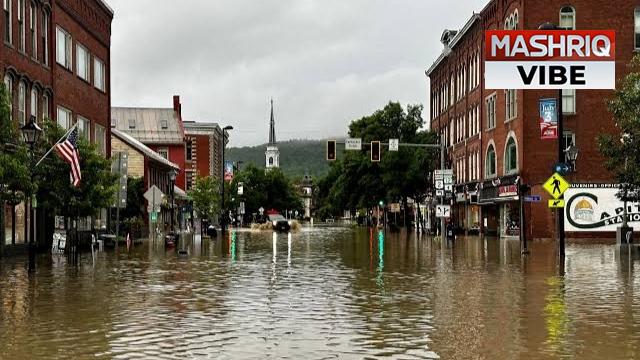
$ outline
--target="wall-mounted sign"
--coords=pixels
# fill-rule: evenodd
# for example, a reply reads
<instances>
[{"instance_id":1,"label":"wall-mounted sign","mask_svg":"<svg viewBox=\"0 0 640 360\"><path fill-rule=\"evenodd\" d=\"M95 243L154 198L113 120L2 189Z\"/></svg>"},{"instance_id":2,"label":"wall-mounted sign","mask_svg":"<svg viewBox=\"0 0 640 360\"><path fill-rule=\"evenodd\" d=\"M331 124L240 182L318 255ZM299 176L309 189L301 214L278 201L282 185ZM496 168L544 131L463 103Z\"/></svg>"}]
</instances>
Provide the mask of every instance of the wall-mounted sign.
<instances>
[{"instance_id":1,"label":"wall-mounted sign","mask_svg":"<svg viewBox=\"0 0 640 360\"><path fill-rule=\"evenodd\" d=\"M574 185L564 193L566 205L565 206L565 230L569 232L615 232L617 227L620 227L623 222L624 208L624 204L616 195L619 189L612 184L602 185L602 187L592 187L588 184L580 184ZM630 227L640 228L640 203L634 202L627 202L627 220Z\"/></svg>"},{"instance_id":2,"label":"wall-mounted sign","mask_svg":"<svg viewBox=\"0 0 640 360\"><path fill-rule=\"evenodd\" d=\"M489 30L485 32L486 55L485 70L486 89L615 89L615 30Z\"/></svg>"},{"instance_id":3,"label":"wall-mounted sign","mask_svg":"<svg viewBox=\"0 0 640 360\"><path fill-rule=\"evenodd\" d=\"M498 188L498 191L499 197L503 197L516 196L518 195L517 190L517 186L515 185L505 185L507 186L502 186Z\"/></svg>"}]
</instances>

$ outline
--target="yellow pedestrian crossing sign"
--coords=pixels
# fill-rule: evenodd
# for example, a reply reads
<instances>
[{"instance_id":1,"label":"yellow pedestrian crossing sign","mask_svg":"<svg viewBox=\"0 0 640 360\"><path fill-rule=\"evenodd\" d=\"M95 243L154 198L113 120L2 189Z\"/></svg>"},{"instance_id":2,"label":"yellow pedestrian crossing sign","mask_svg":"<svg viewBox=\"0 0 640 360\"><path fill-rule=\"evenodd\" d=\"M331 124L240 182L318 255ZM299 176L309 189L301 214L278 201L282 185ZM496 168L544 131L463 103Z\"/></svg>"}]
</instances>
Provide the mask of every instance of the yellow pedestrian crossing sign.
<instances>
[{"instance_id":1,"label":"yellow pedestrian crossing sign","mask_svg":"<svg viewBox=\"0 0 640 360\"><path fill-rule=\"evenodd\" d=\"M563 199L560 199L556 200L549 200L548 203L549 208L564 208L565 206L565 200Z\"/></svg>"},{"instance_id":2,"label":"yellow pedestrian crossing sign","mask_svg":"<svg viewBox=\"0 0 640 360\"><path fill-rule=\"evenodd\" d=\"M561 197L567 189L569 189L570 185L560 174L554 173L543 185L544 189L555 199L557 199Z\"/></svg>"}]
</instances>

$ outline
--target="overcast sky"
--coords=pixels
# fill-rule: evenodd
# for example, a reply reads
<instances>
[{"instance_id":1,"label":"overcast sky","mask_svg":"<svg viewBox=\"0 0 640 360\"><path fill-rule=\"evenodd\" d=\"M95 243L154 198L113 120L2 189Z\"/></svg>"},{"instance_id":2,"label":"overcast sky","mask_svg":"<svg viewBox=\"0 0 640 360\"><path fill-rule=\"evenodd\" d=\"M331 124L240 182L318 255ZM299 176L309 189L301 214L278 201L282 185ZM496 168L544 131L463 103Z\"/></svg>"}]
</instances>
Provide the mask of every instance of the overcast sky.
<instances>
[{"instance_id":1,"label":"overcast sky","mask_svg":"<svg viewBox=\"0 0 640 360\"><path fill-rule=\"evenodd\" d=\"M276 130L278 140L307 138L311 139L344 136L350 121L373 112L391 100L403 103L421 103L425 105L424 119L428 119L427 82L424 72L438 56L442 48L439 39L444 28L461 28L474 11L479 11L487 0L162 0L107 0L115 12L112 28L112 105L120 106L171 107L173 94L181 95L184 119L234 126L230 146L259 145L268 141L269 101L272 96L275 103Z\"/></svg>"}]
</instances>

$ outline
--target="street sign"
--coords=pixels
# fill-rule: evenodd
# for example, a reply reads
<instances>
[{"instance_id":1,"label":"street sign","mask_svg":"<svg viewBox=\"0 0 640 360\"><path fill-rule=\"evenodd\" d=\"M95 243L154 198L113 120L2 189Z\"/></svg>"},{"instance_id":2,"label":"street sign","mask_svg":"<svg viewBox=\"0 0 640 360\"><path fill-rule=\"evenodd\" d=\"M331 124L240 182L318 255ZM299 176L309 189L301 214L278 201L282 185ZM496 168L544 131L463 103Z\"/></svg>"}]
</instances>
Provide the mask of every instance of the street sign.
<instances>
[{"instance_id":1,"label":"street sign","mask_svg":"<svg viewBox=\"0 0 640 360\"><path fill-rule=\"evenodd\" d=\"M541 202L542 197L538 195L532 195L530 196L525 196L524 199L525 202Z\"/></svg>"},{"instance_id":2,"label":"street sign","mask_svg":"<svg viewBox=\"0 0 640 360\"><path fill-rule=\"evenodd\" d=\"M155 199L155 201L156 205L157 204L163 199L164 195L160 189L155 185L148 189L143 196L149 203L153 204Z\"/></svg>"},{"instance_id":3,"label":"street sign","mask_svg":"<svg viewBox=\"0 0 640 360\"><path fill-rule=\"evenodd\" d=\"M436 217L443 218L449 218L450 216L450 205L436 205Z\"/></svg>"},{"instance_id":4,"label":"street sign","mask_svg":"<svg viewBox=\"0 0 640 360\"><path fill-rule=\"evenodd\" d=\"M259 210L260 215L263 215L265 210L263 207L260 207Z\"/></svg>"},{"instance_id":5,"label":"street sign","mask_svg":"<svg viewBox=\"0 0 640 360\"><path fill-rule=\"evenodd\" d=\"M452 191L452 185L450 184L446 184L445 182L445 191L450 192Z\"/></svg>"},{"instance_id":6,"label":"street sign","mask_svg":"<svg viewBox=\"0 0 640 360\"><path fill-rule=\"evenodd\" d=\"M548 203L549 208L564 208L565 206L565 200L561 199L557 199L559 200L549 200Z\"/></svg>"},{"instance_id":7,"label":"street sign","mask_svg":"<svg viewBox=\"0 0 640 360\"><path fill-rule=\"evenodd\" d=\"M554 173L543 185L544 189L555 199L559 199L570 186L570 183L565 180L560 174Z\"/></svg>"},{"instance_id":8,"label":"street sign","mask_svg":"<svg viewBox=\"0 0 640 360\"><path fill-rule=\"evenodd\" d=\"M436 196L440 197L444 196L444 191L442 190L436 190Z\"/></svg>"},{"instance_id":9,"label":"street sign","mask_svg":"<svg viewBox=\"0 0 640 360\"><path fill-rule=\"evenodd\" d=\"M361 150L362 148L362 139L360 138L347 138L345 141L345 150Z\"/></svg>"},{"instance_id":10,"label":"street sign","mask_svg":"<svg viewBox=\"0 0 640 360\"><path fill-rule=\"evenodd\" d=\"M446 186L448 183L449 185L453 184L453 176L451 175L444 175L443 179Z\"/></svg>"},{"instance_id":11,"label":"street sign","mask_svg":"<svg viewBox=\"0 0 640 360\"><path fill-rule=\"evenodd\" d=\"M245 204L244 202L240 202L239 210L239 214L242 215L246 214L245 213Z\"/></svg>"},{"instance_id":12,"label":"street sign","mask_svg":"<svg viewBox=\"0 0 640 360\"><path fill-rule=\"evenodd\" d=\"M389 203L390 211L390 212L395 213L399 213L400 211L400 204L398 203L391 203L390 205Z\"/></svg>"},{"instance_id":13,"label":"street sign","mask_svg":"<svg viewBox=\"0 0 640 360\"><path fill-rule=\"evenodd\" d=\"M553 171L562 175L566 175L571 169L570 165L565 163L556 163L554 166Z\"/></svg>"},{"instance_id":14,"label":"street sign","mask_svg":"<svg viewBox=\"0 0 640 360\"><path fill-rule=\"evenodd\" d=\"M441 176L448 175L452 176L453 174L453 170L451 169L438 169L434 171L434 174L436 177Z\"/></svg>"},{"instance_id":15,"label":"street sign","mask_svg":"<svg viewBox=\"0 0 640 360\"><path fill-rule=\"evenodd\" d=\"M442 180L436 180L435 183L435 188L439 190L445 189L444 188L444 181Z\"/></svg>"},{"instance_id":16,"label":"street sign","mask_svg":"<svg viewBox=\"0 0 640 360\"><path fill-rule=\"evenodd\" d=\"M399 139L389 139L389 151L399 151Z\"/></svg>"},{"instance_id":17,"label":"street sign","mask_svg":"<svg viewBox=\"0 0 640 360\"><path fill-rule=\"evenodd\" d=\"M151 212L151 222L157 222L158 214L158 213L154 211L155 212Z\"/></svg>"},{"instance_id":18,"label":"street sign","mask_svg":"<svg viewBox=\"0 0 640 360\"><path fill-rule=\"evenodd\" d=\"M111 168L111 173L119 175L119 182L118 191L116 195L117 197L115 201L114 207L126 208L127 198L127 186L128 152L119 152L113 155L113 160L114 158Z\"/></svg>"},{"instance_id":19,"label":"street sign","mask_svg":"<svg viewBox=\"0 0 640 360\"><path fill-rule=\"evenodd\" d=\"M240 182L238 184L238 189L237 194L239 195L243 195L244 191L243 184L244 183Z\"/></svg>"}]
</instances>

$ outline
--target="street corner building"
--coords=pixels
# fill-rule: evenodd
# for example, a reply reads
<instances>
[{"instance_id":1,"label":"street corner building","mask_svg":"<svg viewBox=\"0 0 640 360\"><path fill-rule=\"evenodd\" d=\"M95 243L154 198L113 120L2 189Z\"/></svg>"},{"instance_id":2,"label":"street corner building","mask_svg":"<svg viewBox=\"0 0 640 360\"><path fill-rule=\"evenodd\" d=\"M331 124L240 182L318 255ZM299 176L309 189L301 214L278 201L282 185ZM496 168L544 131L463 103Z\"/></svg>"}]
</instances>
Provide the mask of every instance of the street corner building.
<instances>
[{"instance_id":1,"label":"street corner building","mask_svg":"<svg viewBox=\"0 0 640 360\"><path fill-rule=\"evenodd\" d=\"M21 127L32 119L40 123L47 120L54 121L67 129L77 122L79 134L97 144L99 151L107 157L110 153L110 130L109 126L111 93L110 70L111 26L114 14L112 9L102 0L2 0L2 12L0 31L2 42L0 46L0 73L9 92L11 103L11 115L16 127ZM4 206L5 231L7 244L19 244L24 242L24 231L25 213L23 204Z\"/></svg>"},{"instance_id":2,"label":"street corner building","mask_svg":"<svg viewBox=\"0 0 640 360\"><path fill-rule=\"evenodd\" d=\"M534 30L547 21L567 30L614 30L616 34L616 79L622 79L629 71L627 65L640 47L640 1L623 0L606 2L600 1L521 0L507 1L492 0L478 13L474 13L461 28L454 30L445 29L441 34L442 52L425 73L429 80L430 128L440 134L447 151L447 167L453 169L456 181L452 202L453 219L459 227L470 233L504 237L517 237L523 225L528 238L554 238L556 231L556 211L548 208L549 195L542 186L551 175L558 160L558 140L543 140L540 135L539 104L541 99L560 97L558 90L542 90L486 89L485 84L485 30ZM563 149L573 144L580 152L573 169L565 177L573 186L566 192L567 206L563 211L569 237L615 238L615 219L605 224L600 220L623 206L613 195L617 191L613 176L604 167L605 161L598 149L596 137L601 133L615 133L614 122L605 101L614 95L614 90L562 90L561 97L564 131L558 135ZM524 207L525 223L521 225L517 179L531 186L530 196L541 196L541 202L527 202Z\"/></svg>"}]
</instances>

